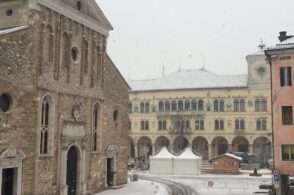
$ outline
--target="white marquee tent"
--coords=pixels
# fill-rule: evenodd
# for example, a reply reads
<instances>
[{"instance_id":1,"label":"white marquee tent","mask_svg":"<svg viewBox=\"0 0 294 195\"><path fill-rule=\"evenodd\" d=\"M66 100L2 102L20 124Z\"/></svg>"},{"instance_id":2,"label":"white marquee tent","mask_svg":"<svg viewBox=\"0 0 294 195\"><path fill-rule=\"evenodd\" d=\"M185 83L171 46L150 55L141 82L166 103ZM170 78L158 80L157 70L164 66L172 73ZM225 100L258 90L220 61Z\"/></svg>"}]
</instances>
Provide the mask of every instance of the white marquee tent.
<instances>
[{"instance_id":1,"label":"white marquee tent","mask_svg":"<svg viewBox=\"0 0 294 195\"><path fill-rule=\"evenodd\" d=\"M155 174L167 174L188 175L195 175L200 174L200 173L202 166L202 157L199 156L194 153L190 147L189 149L189 147L185 149L177 156L168 151L167 147L163 147L157 154L151 157L150 158L150 173Z\"/></svg>"},{"instance_id":2,"label":"white marquee tent","mask_svg":"<svg viewBox=\"0 0 294 195\"><path fill-rule=\"evenodd\" d=\"M191 148L187 147L177 156L175 157L174 162L174 174L179 175L197 175L201 173L202 163L202 157L199 156L194 153Z\"/></svg>"},{"instance_id":3,"label":"white marquee tent","mask_svg":"<svg viewBox=\"0 0 294 195\"><path fill-rule=\"evenodd\" d=\"M159 174L172 174L173 170L173 160L175 157L175 155L171 154L166 147L163 147L157 154L151 157L150 158L150 173Z\"/></svg>"}]
</instances>

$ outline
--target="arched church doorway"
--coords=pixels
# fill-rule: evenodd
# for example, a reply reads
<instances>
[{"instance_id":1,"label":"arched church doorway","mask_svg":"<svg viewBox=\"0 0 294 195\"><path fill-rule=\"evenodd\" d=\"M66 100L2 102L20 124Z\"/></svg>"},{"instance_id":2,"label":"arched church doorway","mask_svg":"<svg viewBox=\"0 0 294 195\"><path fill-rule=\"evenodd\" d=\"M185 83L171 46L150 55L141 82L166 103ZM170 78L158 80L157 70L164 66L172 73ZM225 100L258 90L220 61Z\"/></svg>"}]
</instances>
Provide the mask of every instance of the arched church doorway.
<instances>
[{"instance_id":1,"label":"arched church doorway","mask_svg":"<svg viewBox=\"0 0 294 195\"><path fill-rule=\"evenodd\" d=\"M67 159L67 168L66 183L68 187L68 195L77 195L78 169L78 148L74 146L73 146L68 150Z\"/></svg>"}]
</instances>

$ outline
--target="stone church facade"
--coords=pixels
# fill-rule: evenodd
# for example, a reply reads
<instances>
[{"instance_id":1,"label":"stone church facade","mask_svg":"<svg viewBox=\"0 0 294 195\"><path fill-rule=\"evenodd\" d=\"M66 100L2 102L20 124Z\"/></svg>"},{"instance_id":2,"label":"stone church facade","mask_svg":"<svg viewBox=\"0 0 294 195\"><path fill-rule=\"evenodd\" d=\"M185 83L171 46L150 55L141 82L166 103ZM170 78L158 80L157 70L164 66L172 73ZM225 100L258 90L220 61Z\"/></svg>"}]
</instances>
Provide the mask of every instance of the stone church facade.
<instances>
[{"instance_id":1,"label":"stone church facade","mask_svg":"<svg viewBox=\"0 0 294 195\"><path fill-rule=\"evenodd\" d=\"M121 185L127 182L127 161L128 141L127 120L128 91L129 87L107 54L106 50L108 33L112 27L94 0L0 0L0 7L0 174L0 188L1 194L10 195L56 195L73 195L92 194L103 190L109 186Z\"/></svg>"}]
</instances>

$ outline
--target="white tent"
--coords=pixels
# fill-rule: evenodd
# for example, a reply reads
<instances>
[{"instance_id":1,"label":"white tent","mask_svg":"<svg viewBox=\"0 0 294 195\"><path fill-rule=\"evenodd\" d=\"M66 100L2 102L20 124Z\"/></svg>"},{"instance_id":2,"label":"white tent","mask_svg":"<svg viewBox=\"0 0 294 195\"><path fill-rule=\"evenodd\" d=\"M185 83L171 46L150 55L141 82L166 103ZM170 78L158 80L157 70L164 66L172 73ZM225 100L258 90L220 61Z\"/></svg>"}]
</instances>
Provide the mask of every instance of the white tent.
<instances>
[{"instance_id":1,"label":"white tent","mask_svg":"<svg viewBox=\"0 0 294 195\"><path fill-rule=\"evenodd\" d=\"M150 173L157 174L172 174L173 172L173 160L175 157L174 155L170 153L166 147L163 147L157 154L151 157L150 158Z\"/></svg>"},{"instance_id":2,"label":"white tent","mask_svg":"<svg viewBox=\"0 0 294 195\"><path fill-rule=\"evenodd\" d=\"M199 156L194 153L190 147L188 147L184 149L184 151L174 158L174 174L179 175L197 175L201 173L202 163L202 157Z\"/></svg>"}]
</instances>

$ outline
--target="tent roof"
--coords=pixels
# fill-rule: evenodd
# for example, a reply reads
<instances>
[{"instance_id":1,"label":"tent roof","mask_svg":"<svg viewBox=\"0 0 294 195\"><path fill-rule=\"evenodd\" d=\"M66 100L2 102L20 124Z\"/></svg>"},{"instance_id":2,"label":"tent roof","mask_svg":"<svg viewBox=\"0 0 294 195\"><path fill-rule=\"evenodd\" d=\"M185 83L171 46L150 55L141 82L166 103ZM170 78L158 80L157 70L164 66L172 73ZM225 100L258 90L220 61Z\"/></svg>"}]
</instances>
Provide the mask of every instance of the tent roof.
<instances>
[{"instance_id":1,"label":"tent roof","mask_svg":"<svg viewBox=\"0 0 294 195\"><path fill-rule=\"evenodd\" d=\"M165 147L163 147L158 153L151 157L153 159L165 159L174 158L175 156L169 152L169 150Z\"/></svg>"},{"instance_id":2,"label":"tent roof","mask_svg":"<svg viewBox=\"0 0 294 195\"><path fill-rule=\"evenodd\" d=\"M186 147L188 148L185 148L183 152L177 156L175 157L178 159L199 159L203 158L195 154L191 148L190 147Z\"/></svg>"}]
</instances>

